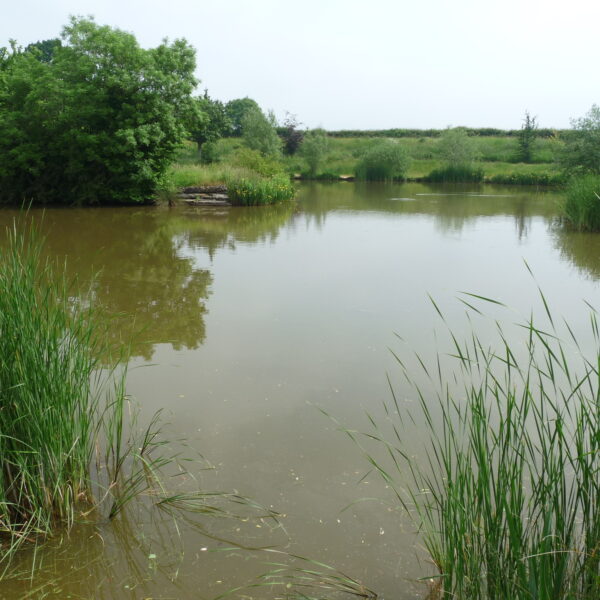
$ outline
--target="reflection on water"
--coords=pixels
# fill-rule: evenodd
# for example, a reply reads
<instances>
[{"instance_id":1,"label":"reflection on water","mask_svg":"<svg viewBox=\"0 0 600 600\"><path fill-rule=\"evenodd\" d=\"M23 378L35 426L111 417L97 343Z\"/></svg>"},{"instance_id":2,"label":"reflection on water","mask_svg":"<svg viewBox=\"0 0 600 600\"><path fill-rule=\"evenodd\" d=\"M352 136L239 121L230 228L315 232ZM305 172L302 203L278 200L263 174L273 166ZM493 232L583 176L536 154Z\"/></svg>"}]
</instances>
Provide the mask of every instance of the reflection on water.
<instances>
[{"instance_id":1,"label":"reflection on water","mask_svg":"<svg viewBox=\"0 0 600 600\"><path fill-rule=\"evenodd\" d=\"M457 290L475 291L505 301L526 316L533 302L534 286L522 260L528 261L557 314L568 314L580 299L597 296L600 273L600 237L556 230L557 194L508 187L316 183L300 185L297 204L278 207L215 209L188 208L47 209L42 220L49 255L67 259L70 270L84 282L100 269L92 288L99 303L112 315L111 334L115 341L132 339L132 368L153 362L151 369L130 369L129 392L141 402L145 416L166 407L173 439L184 438L218 467L216 473L201 473L192 462L188 467L205 489L235 489L282 513L286 534L258 523L237 524L209 518L199 526L141 510L114 524L80 526L65 541L25 552L16 566L22 575L0 585L0 598L46 597L51 598L209 598L254 580L274 558L246 551L221 552L230 545L216 538L233 539L251 546L271 545L334 565L391 599L422 598L423 588L413 580L433 572L430 563L415 558L419 551L413 526L401 515L384 483L366 468L364 458L314 406L319 406L350 427L362 428L365 408L376 418L385 418L381 406L389 398L386 371L395 382L397 369L387 348L397 345L396 331L416 350L427 356L437 349L430 333L434 315L426 293L448 305ZM448 321L462 327L465 311L460 306L446 311ZM408 404L412 392L398 380L398 397ZM11 222L17 211L1 210L0 227ZM268 598L264 589L253 589L246 597ZM27 577L34 562L39 570L33 580ZM586 319L576 315L575 327Z\"/></svg>"}]
</instances>

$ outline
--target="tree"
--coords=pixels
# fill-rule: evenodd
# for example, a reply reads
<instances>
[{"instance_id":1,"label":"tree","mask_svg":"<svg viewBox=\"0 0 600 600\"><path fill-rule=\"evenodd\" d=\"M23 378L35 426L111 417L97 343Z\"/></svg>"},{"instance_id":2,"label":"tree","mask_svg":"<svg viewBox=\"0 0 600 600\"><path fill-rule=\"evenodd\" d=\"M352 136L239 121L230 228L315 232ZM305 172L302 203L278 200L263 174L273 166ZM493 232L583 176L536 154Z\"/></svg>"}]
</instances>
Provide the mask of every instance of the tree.
<instances>
[{"instance_id":1,"label":"tree","mask_svg":"<svg viewBox=\"0 0 600 600\"><path fill-rule=\"evenodd\" d=\"M297 152L301 145L305 134L298 128L300 124L295 115L286 112L286 117L283 123L283 126L278 129L278 133L283 141L283 147L284 153L291 156Z\"/></svg>"},{"instance_id":2,"label":"tree","mask_svg":"<svg viewBox=\"0 0 600 600\"><path fill-rule=\"evenodd\" d=\"M49 40L40 41L28 45L25 50L28 52L35 53L38 59L42 62L48 63L52 61L56 52L62 45L60 38L49 39Z\"/></svg>"},{"instance_id":3,"label":"tree","mask_svg":"<svg viewBox=\"0 0 600 600\"><path fill-rule=\"evenodd\" d=\"M305 135L300 148L300 152L307 164L309 169L309 174L314 177L317 173L329 148L329 141L324 130L320 129L316 129L309 132Z\"/></svg>"},{"instance_id":4,"label":"tree","mask_svg":"<svg viewBox=\"0 0 600 600\"><path fill-rule=\"evenodd\" d=\"M565 139L565 147L561 157L560 162L566 170L575 173L591 173L600 174L600 106L594 104L585 116L571 121L573 130Z\"/></svg>"},{"instance_id":5,"label":"tree","mask_svg":"<svg viewBox=\"0 0 600 600\"><path fill-rule=\"evenodd\" d=\"M526 111L522 126L519 135L518 139L517 162L529 163L532 162L532 158L533 148L537 133L536 133L538 126L537 127L536 117L531 117L529 113Z\"/></svg>"},{"instance_id":6,"label":"tree","mask_svg":"<svg viewBox=\"0 0 600 600\"><path fill-rule=\"evenodd\" d=\"M72 18L62 33L62 46L55 45L50 61L40 60L40 53L20 49L16 45L0 53L0 200L12 202L29 201L70 203L141 202L149 199L185 137L186 127L197 113L191 94L195 87L195 50L183 40L167 41L154 49L141 49L133 35L107 26L99 26L91 19Z\"/></svg>"},{"instance_id":7,"label":"tree","mask_svg":"<svg viewBox=\"0 0 600 600\"><path fill-rule=\"evenodd\" d=\"M253 107L246 112L242 121L242 135L245 145L250 148L258 151L265 156L278 156L281 151L281 141L276 132L276 120L274 115L271 111L266 117L259 107Z\"/></svg>"},{"instance_id":8,"label":"tree","mask_svg":"<svg viewBox=\"0 0 600 600\"><path fill-rule=\"evenodd\" d=\"M463 167L470 166L476 157L476 154L472 139L469 136L466 129L462 127L447 128L442 134L438 146L439 154L449 167Z\"/></svg>"},{"instance_id":9,"label":"tree","mask_svg":"<svg viewBox=\"0 0 600 600\"><path fill-rule=\"evenodd\" d=\"M246 97L244 98L231 100L226 105L226 112L232 124L232 135L238 137L242 135L242 128L243 119L250 110L256 109L260 110L259 105L252 99Z\"/></svg>"},{"instance_id":10,"label":"tree","mask_svg":"<svg viewBox=\"0 0 600 600\"><path fill-rule=\"evenodd\" d=\"M191 134L193 139L197 142L200 151L202 146L205 142L213 142L221 138L230 135L232 131L232 123L225 106L221 101L210 98L208 94L208 90L205 90L204 95L196 99L199 118L192 128Z\"/></svg>"}]
</instances>

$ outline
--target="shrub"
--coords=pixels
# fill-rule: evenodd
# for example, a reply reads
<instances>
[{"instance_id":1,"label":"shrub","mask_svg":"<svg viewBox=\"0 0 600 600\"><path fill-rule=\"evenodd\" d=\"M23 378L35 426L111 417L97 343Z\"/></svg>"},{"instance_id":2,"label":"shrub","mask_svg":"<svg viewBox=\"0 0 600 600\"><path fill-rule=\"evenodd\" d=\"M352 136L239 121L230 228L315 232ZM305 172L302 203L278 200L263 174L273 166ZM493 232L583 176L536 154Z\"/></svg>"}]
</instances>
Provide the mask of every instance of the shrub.
<instances>
[{"instance_id":1,"label":"shrub","mask_svg":"<svg viewBox=\"0 0 600 600\"><path fill-rule=\"evenodd\" d=\"M258 107L248 109L242 120L242 134L244 142L248 148L255 150L266 156L279 156L281 153L281 147L282 143L275 129L276 121L272 112L267 117Z\"/></svg>"},{"instance_id":2,"label":"shrub","mask_svg":"<svg viewBox=\"0 0 600 600\"><path fill-rule=\"evenodd\" d=\"M517 162L521 162L528 163L532 162L533 152L536 136L537 126L536 117L531 117L529 113L526 111L521 130L518 137L518 150L516 156Z\"/></svg>"},{"instance_id":3,"label":"shrub","mask_svg":"<svg viewBox=\"0 0 600 600\"><path fill-rule=\"evenodd\" d=\"M465 128L458 127L456 128L448 129L443 132L438 143L438 151L441 158L445 161L447 165L454 167L462 167L470 165L476 159L476 151L472 140L468 134Z\"/></svg>"},{"instance_id":4,"label":"shrub","mask_svg":"<svg viewBox=\"0 0 600 600\"><path fill-rule=\"evenodd\" d=\"M431 182L446 182L450 183L465 182L479 182L483 181L484 173L482 169L467 165L448 165L448 166L433 170L425 178L425 180Z\"/></svg>"},{"instance_id":5,"label":"shrub","mask_svg":"<svg viewBox=\"0 0 600 600\"><path fill-rule=\"evenodd\" d=\"M264 156L259 151L248 148L240 148L233 153L230 159L231 164L236 167L247 169L253 171L261 176L268 177L283 173L283 167L276 159L270 156Z\"/></svg>"},{"instance_id":6,"label":"shrub","mask_svg":"<svg viewBox=\"0 0 600 600\"><path fill-rule=\"evenodd\" d=\"M357 178L371 181L396 180L401 180L405 178L408 169L410 165L410 159L405 148L396 142L389 140L385 140L371 147L361 158L356 168L356 174Z\"/></svg>"},{"instance_id":7,"label":"shrub","mask_svg":"<svg viewBox=\"0 0 600 600\"><path fill-rule=\"evenodd\" d=\"M228 193L229 198L232 204L244 206L251 206L273 204L292 199L296 193L293 185L287 176L283 175L277 175L270 178L266 178L258 176L250 177L243 177L230 179L227 183Z\"/></svg>"},{"instance_id":8,"label":"shrub","mask_svg":"<svg viewBox=\"0 0 600 600\"><path fill-rule=\"evenodd\" d=\"M318 170L322 163L329 149L329 141L324 131L320 129L310 131L306 134L300 148L300 152L308 166L308 172L309 176L313 177L317 175Z\"/></svg>"},{"instance_id":9,"label":"shrub","mask_svg":"<svg viewBox=\"0 0 600 600\"><path fill-rule=\"evenodd\" d=\"M563 206L563 215L570 225L581 231L600 231L600 175L589 174L573 178L570 182L567 187L565 200Z\"/></svg>"},{"instance_id":10,"label":"shrub","mask_svg":"<svg viewBox=\"0 0 600 600\"><path fill-rule=\"evenodd\" d=\"M574 131L569 133L565 138L565 146L560 161L564 168L570 172L587 172L600 174L600 106L594 105L584 117L571 121Z\"/></svg>"}]
</instances>

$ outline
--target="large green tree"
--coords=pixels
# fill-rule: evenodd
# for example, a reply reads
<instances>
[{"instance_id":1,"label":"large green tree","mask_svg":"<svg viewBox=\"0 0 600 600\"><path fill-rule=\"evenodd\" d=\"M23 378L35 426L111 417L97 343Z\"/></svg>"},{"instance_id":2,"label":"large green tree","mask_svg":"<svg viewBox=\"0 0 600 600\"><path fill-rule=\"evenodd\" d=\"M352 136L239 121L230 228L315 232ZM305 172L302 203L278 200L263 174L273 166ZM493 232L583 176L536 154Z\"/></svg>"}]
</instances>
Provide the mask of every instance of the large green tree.
<instances>
[{"instance_id":1,"label":"large green tree","mask_svg":"<svg viewBox=\"0 0 600 600\"><path fill-rule=\"evenodd\" d=\"M0 200L7 202L21 201L75 203L142 202L152 197L157 185L185 136L187 127L193 121L197 108L191 96L197 82L194 76L196 51L184 40L167 41L153 49L142 49L132 34L97 24L91 19L72 18L62 33L62 44L52 44L50 52L42 52L50 46L21 49L13 44L11 49L0 49Z\"/></svg>"}]
</instances>

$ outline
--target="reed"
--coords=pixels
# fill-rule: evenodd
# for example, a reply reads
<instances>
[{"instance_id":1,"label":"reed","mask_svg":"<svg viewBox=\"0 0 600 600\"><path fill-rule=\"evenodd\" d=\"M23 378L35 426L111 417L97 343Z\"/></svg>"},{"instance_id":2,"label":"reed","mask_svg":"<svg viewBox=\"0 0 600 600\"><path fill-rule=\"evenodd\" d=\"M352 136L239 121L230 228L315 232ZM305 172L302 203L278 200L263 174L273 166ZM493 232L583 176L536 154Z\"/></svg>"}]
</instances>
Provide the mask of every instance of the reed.
<instances>
[{"instance_id":1,"label":"reed","mask_svg":"<svg viewBox=\"0 0 600 600\"><path fill-rule=\"evenodd\" d=\"M286 175L276 175L268 178L257 175L233 178L227 181L227 186L229 198L233 205L250 206L274 204L290 200L294 197L295 193L294 186Z\"/></svg>"},{"instance_id":2,"label":"reed","mask_svg":"<svg viewBox=\"0 0 600 600\"><path fill-rule=\"evenodd\" d=\"M515 599L534 600L597 599L600 595L600 342L597 313L592 310L590 318L594 349L590 358L582 356L580 346L568 323L560 327L542 296L548 322L539 328L532 318L521 324L516 339L498 326L498 337L492 345L485 343L474 330L464 342L449 329L450 357L439 355L430 363L417 356L414 364L425 376L426 383L415 383L413 366L398 356L400 368L414 389L418 410L411 410L392 392L392 399L385 407L389 429L386 433L383 421L370 418L372 430L363 433L363 438L347 431L365 450L368 460L395 491L398 502L413 516L438 572L431 576L437 583L434 597L467 600ZM403 441L416 422L423 423L425 440L423 449L407 448ZM474 304L489 301L498 309L499 302L469 295L463 298L468 310L483 314ZM391 462L367 445L374 441L382 445ZM448 370L447 360L455 362Z\"/></svg>"},{"instance_id":3,"label":"reed","mask_svg":"<svg viewBox=\"0 0 600 600\"><path fill-rule=\"evenodd\" d=\"M565 200L563 204L563 213L566 220L571 226L580 231L600 231L600 175L588 174L581 176L576 176L572 178L567 187Z\"/></svg>"},{"instance_id":4,"label":"reed","mask_svg":"<svg viewBox=\"0 0 600 600\"><path fill-rule=\"evenodd\" d=\"M74 297L72 282L68 281L64 269L42 258L40 242L34 232L22 233L15 228L8 230L8 244L0 253L0 532L12 539L12 544L37 533L48 534L58 522L72 524L79 506L92 503L90 471L97 442L111 445L117 432L124 399L121 376L114 378L116 365L107 370L99 361L109 355L104 341L99 316L89 297ZM102 427L110 421L111 428Z\"/></svg>"}]
</instances>

